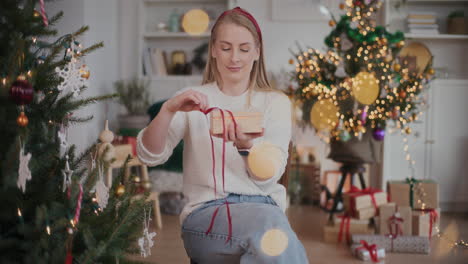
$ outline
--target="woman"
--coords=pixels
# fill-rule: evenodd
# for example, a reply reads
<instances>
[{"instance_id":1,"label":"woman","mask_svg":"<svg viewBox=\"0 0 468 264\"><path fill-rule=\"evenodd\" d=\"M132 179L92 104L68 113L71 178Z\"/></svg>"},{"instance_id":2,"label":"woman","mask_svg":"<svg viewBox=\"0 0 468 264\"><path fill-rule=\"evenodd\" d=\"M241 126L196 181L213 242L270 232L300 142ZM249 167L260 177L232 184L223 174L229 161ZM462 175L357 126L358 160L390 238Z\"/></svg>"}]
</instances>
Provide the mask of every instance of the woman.
<instances>
[{"instance_id":1,"label":"woman","mask_svg":"<svg viewBox=\"0 0 468 264\"><path fill-rule=\"evenodd\" d=\"M290 102L287 96L270 88L264 66L262 35L256 20L246 11L237 7L222 14L213 26L208 52L209 61L206 66L202 86L185 89L164 103L160 112L154 119L138 136L138 156L145 163L154 166L165 162L169 157L180 140L184 140L183 166L184 176L183 194L190 200L181 213L182 235L187 253L194 263L308 263L305 251L289 224L284 212L286 205L286 192L284 186L277 183L283 172L287 161L289 143L291 136L291 121ZM220 109L234 111L262 111L264 118L264 129L262 133L250 134L242 133L241 127L233 125L228 126L223 138L209 134L209 121L205 114ZM280 169L273 177L263 181L249 170L247 164L248 150L261 141L267 141L279 149L282 154ZM226 162L221 161L224 156Z\"/></svg>"}]
</instances>

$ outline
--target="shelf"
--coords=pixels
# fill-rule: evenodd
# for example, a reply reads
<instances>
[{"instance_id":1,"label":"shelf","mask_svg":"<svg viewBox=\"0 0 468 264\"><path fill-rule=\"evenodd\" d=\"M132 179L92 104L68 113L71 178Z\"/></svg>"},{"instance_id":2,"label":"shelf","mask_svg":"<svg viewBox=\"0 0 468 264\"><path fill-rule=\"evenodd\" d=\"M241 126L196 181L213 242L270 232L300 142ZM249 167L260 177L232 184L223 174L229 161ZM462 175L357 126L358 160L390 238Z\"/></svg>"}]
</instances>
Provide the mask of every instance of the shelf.
<instances>
[{"instance_id":1,"label":"shelf","mask_svg":"<svg viewBox=\"0 0 468 264\"><path fill-rule=\"evenodd\" d=\"M468 79L448 79L438 78L433 81L435 84L442 85L445 87L460 86L464 86L468 87Z\"/></svg>"},{"instance_id":2,"label":"shelf","mask_svg":"<svg viewBox=\"0 0 468 264\"><path fill-rule=\"evenodd\" d=\"M446 34L421 34L409 33L405 33L405 37L411 39L468 39L468 35L464 35Z\"/></svg>"},{"instance_id":3,"label":"shelf","mask_svg":"<svg viewBox=\"0 0 468 264\"><path fill-rule=\"evenodd\" d=\"M147 32L143 34L145 38L206 38L210 37L210 32L206 32L199 35L191 35L185 32Z\"/></svg>"},{"instance_id":4,"label":"shelf","mask_svg":"<svg viewBox=\"0 0 468 264\"><path fill-rule=\"evenodd\" d=\"M409 3L445 3L459 3L468 2L468 0L406 0L408 4Z\"/></svg>"}]
</instances>

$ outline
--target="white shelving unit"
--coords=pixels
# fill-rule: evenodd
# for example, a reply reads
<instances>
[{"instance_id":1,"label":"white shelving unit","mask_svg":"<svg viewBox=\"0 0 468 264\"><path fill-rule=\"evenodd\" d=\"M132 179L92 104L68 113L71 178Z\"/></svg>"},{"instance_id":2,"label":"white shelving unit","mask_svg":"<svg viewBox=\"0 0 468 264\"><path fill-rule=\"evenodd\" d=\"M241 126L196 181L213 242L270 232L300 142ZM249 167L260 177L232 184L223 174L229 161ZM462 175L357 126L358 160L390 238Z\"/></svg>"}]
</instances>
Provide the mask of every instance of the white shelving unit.
<instances>
[{"instance_id":1,"label":"white shelving unit","mask_svg":"<svg viewBox=\"0 0 468 264\"><path fill-rule=\"evenodd\" d=\"M465 62L468 61L468 54L464 51L468 45L468 34L462 35L446 34L447 20L447 16L453 11L462 10L468 15L468 0L388 0L384 2L384 24L388 27L389 31L394 32L398 30L404 32L408 41L416 41L421 42L429 48L434 56L434 67L436 70L442 70L448 73L448 78L453 79L457 79L468 80L468 73L465 69ZM408 14L413 11L428 11L436 14L439 27L440 34L418 34L408 33L407 18Z\"/></svg>"},{"instance_id":2,"label":"white shelving unit","mask_svg":"<svg viewBox=\"0 0 468 264\"><path fill-rule=\"evenodd\" d=\"M151 96L156 100L166 99L174 94L178 90L188 86L201 84L202 78L202 70L192 66L192 75L170 75L164 76L152 74L151 70L146 70L147 74L143 76L143 63L144 65L143 51L149 48L158 48L165 52L169 68L171 64L171 53L174 51L183 51L186 55L186 61L189 62L193 59L193 50L203 44L209 42L210 30L212 24L219 14L225 10L234 7L236 0L139 0L138 15L139 22L137 43L138 49L138 74L140 78L149 80L152 90ZM179 14L180 18L188 11L195 8L204 10L210 15L210 28L205 32L199 35L191 35L183 31L175 32L158 31L158 23L165 23L169 25L170 15L175 11Z\"/></svg>"},{"instance_id":3,"label":"white shelving unit","mask_svg":"<svg viewBox=\"0 0 468 264\"><path fill-rule=\"evenodd\" d=\"M464 35L448 34L422 34L406 33L405 36L406 38L411 39L439 39L443 40L447 39L448 40L455 39L464 40L468 40L468 35Z\"/></svg>"},{"instance_id":4,"label":"white shelving unit","mask_svg":"<svg viewBox=\"0 0 468 264\"><path fill-rule=\"evenodd\" d=\"M458 191L457 187L460 183L460 169L466 161L464 157L468 156L468 150L460 144L460 139L466 137L466 133L464 129L468 129L468 123L465 116L468 110L465 101L468 95L468 72L465 68L468 64L468 35L454 35L446 33L446 18L451 11L462 10L468 15L468 0L386 0L384 8L384 23L391 32L399 31L408 32L406 21L408 13L412 11L427 11L436 13L440 34L415 34L405 33L406 42L420 42L427 46L433 55L437 79L431 82L426 93L427 108L422 117L423 122L412 125L413 134L408 137L411 156L416 162L415 177L436 180L440 185L440 202L442 210L458 210L460 206L468 201L468 196ZM390 134L388 129L384 144L383 183L390 179L403 179L411 175L408 163L405 159L403 137L400 133Z\"/></svg>"}]
</instances>

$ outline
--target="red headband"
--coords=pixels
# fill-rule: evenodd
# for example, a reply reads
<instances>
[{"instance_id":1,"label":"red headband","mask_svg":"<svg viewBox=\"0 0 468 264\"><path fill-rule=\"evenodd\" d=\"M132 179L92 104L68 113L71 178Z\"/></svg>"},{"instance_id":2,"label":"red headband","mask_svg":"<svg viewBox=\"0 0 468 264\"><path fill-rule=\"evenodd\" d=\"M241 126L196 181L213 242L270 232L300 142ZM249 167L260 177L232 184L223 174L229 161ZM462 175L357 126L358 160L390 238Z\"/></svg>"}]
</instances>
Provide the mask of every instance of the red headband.
<instances>
[{"instance_id":1,"label":"red headband","mask_svg":"<svg viewBox=\"0 0 468 264\"><path fill-rule=\"evenodd\" d=\"M262 36L260 28L256 20L250 13L243 9L239 7L237 7L232 9L224 11L218 18L215 23L215 24L212 29L212 33L213 33L213 29L217 26L216 25L221 19L222 18L229 13L233 12L237 12L243 15L249 19L254 25L256 29L260 42L261 44L262 42Z\"/></svg>"}]
</instances>

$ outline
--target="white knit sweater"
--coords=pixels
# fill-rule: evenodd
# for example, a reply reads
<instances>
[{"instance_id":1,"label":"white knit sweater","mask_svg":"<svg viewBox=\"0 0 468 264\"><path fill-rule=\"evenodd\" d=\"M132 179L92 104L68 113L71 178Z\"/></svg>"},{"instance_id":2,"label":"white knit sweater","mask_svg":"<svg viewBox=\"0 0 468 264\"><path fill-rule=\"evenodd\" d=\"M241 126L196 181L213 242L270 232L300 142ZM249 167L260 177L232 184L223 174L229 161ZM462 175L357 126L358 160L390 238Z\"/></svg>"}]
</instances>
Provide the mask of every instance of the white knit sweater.
<instances>
[{"instance_id":1,"label":"white knit sweater","mask_svg":"<svg viewBox=\"0 0 468 264\"><path fill-rule=\"evenodd\" d=\"M138 156L143 163L152 166L158 165L167 161L173 150L180 140L184 139L183 162L183 193L189 199L180 216L181 224L188 214L205 202L215 199L224 198L230 193L253 195L270 195L284 211L286 207L286 192L285 187L277 183L284 171L287 160L289 142L291 138L291 103L287 96L279 92L262 92L256 91L251 93L250 109L247 109L248 91L239 96L230 96L223 93L215 83L201 86L185 88L177 93L181 93L189 88L205 94L208 98L209 106L232 111L261 111L264 115L264 136L253 140L255 144L262 141L269 142L280 148L282 155L280 169L274 177L266 181L256 181L248 175L245 161L231 142L226 143L225 162L225 191L223 191L222 180L222 139L213 137L214 142L216 169L216 197L214 193L214 184L212 172L212 160L211 145L209 133L209 117L198 111L176 113L170 125L165 147L162 153L157 154L149 152L142 143L143 129L137 137L137 150Z\"/></svg>"}]
</instances>

